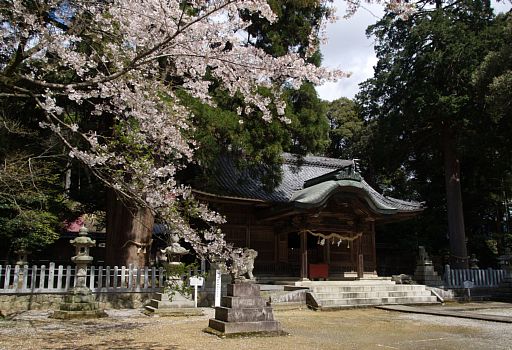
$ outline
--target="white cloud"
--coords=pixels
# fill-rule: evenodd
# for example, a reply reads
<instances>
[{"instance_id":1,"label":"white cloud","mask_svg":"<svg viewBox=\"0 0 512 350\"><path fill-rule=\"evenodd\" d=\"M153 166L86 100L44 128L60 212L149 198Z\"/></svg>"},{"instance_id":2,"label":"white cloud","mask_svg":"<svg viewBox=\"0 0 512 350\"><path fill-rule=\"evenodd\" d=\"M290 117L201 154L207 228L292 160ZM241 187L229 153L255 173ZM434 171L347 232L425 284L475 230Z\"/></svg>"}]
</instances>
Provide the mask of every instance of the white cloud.
<instances>
[{"instance_id":1,"label":"white cloud","mask_svg":"<svg viewBox=\"0 0 512 350\"><path fill-rule=\"evenodd\" d=\"M358 84L367 79L373 76L373 67L377 61L373 49L373 40L366 37L365 31L368 26L376 22L383 15L383 6L377 4L365 5L352 17L348 19L342 18L345 13L345 2L341 0L336 0L337 14L340 19L335 23L329 24L327 28L328 44L322 45L321 50L323 57L323 66L333 68L338 68L351 73L351 77L342 79L337 82L330 82L316 88L320 97L323 99L331 101L340 97L346 97L353 98L358 90Z\"/></svg>"},{"instance_id":2,"label":"white cloud","mask_svg":"<svg viewBox=\"0 0 512 350\"><path fill-rule=\"evenodd\" d=\"M382 5L376 4L364 4L353 17L347 19L343 19L345 12L345 1L341 0L335 0L334 3L337 8L337 14L340 19L335 23L328 24L327 28L328 44L320 46L323 57L323 66L333 68L337 68L352 73L352 77L342 79L337 82L330 82L318 87L317 90L320 98L331 101L341 97L346 97L353 98L358 91L358 84L373 76L373 67L377 62L373 47L373 38L367 38L365 32L367 27L375 23L384 14L384 9ZM505 12L511 9L512 5L509 1L492 2L496 12Z\"/></svg>"}]
</instances>

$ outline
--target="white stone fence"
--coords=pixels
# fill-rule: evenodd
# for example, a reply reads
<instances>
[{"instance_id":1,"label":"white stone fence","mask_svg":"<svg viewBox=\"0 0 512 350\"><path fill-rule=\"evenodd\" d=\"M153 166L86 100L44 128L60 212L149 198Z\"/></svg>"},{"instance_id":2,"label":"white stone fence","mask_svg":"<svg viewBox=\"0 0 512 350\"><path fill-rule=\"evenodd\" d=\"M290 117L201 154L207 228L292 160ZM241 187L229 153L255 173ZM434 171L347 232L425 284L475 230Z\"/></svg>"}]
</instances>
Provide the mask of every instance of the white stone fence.
<instances>
[{"instance_id":1,"label":"white stone fence","mask_svg":"<svg viewBox=\"0 0 512 350\"><path fill-rule=\"evenodd\" d=\"M0 265L0 294L11 294L64 293L76 284L76 270L74 266L56 266L53 262L48 265L36 266ZM118 267L91 266L87 268L87 274L86 285L95 293L144 293L161 291L165 284L165 269L153 267L138 268L131 265Z\"/></svg>"},{"instance_id":2,"label":"white stone fence","mask_svg":"<svg viewBox=\"0 0 512 350\"><path fill-rule=\"evenodd\" d=\"M445 288L467 288L468 283L463 283L468 281L472 282L472 287L479 288L497 288L505 275L505 271L502 269L494 269L490 268L486 269L451 269L449 265L445 265L444 282Z\"/></svg>"}]
</instances>

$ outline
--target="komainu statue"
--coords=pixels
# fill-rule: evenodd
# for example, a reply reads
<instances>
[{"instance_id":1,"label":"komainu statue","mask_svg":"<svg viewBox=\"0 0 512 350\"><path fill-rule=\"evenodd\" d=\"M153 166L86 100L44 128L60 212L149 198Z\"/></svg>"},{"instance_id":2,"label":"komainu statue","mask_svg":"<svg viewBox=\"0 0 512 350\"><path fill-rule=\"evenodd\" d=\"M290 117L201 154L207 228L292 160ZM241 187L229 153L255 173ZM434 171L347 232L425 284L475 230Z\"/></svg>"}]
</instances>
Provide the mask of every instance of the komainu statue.
<instances>
[{"instance_id":1,"label":"komainu statue","mask_svg":"<svg viewBox=\"0 0 512 350\"><path fill-rule=\"evenodd\" d=\"M258 254L256 250L250 249L244 249L241 255L235 254L232 255L233 261L231 268L231 273L233 278L235 282L254 281L256 280L253 274L254 265L254 261Z\"/></svg>"}]
</instances>

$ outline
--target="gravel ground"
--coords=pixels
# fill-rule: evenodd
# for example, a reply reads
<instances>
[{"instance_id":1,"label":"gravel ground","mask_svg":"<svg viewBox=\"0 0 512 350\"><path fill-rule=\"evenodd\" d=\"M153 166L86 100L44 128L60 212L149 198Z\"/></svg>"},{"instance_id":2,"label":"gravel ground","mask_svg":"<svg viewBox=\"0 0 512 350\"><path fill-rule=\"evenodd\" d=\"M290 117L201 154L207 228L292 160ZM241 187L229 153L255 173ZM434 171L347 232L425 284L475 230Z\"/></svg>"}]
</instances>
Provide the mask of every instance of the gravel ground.
<instances>
[{"instance_id":1,"label":"gravel ground","mask_svg":"<svg viewBox=\"0 0 512 350\"><path fill-rule=\"evenodd\" d=\"M327 312L317 312L306 310L275 311L275 316L290 335L278 337L261 337L222 339L202 331L208 324L208 318L213 317L213 309L205 309L205 317L148 317L136 310L108 310L110 318L82 321L61 321L48 318L49 312L33 311L23 313L10 320L0 321L0 350L21 349L72 349L83 350L122 349L167 350L212 349L218 350L229 349L413 349L512 349L512 324L508 324L455 318L393 312L369 308ZM493 309L482 310L488 312L504 312L509 316L511 309Z\"/></svg>"}]
</instances>

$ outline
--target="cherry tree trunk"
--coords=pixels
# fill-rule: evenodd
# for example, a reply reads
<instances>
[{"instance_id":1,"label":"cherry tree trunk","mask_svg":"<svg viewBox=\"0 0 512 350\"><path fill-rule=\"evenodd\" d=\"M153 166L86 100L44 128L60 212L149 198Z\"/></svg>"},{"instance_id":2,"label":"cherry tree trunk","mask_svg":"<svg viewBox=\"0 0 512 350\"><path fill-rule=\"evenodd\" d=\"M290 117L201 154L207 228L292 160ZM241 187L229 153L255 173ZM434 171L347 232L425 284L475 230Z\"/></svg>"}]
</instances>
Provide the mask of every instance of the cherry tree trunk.
<instances>
[{"instance_id":1,"label":"cherry tree trunk","mask_svg":"<svg viewBox=\"0 0 512 350\"><path fill-rule=\"evenodd\" d=\"M130 264L140 267L148 265L151 247L154 218L150 210L144 208L140 208L126 200L122 200L113 190L109 190L107 196L107 213L106 228L107 232L106 249L106 264L110 266L127 266Z\"/></svg>"},{"instance_id":2,"label":"cherry tree trunk","mask_svg":"<svg viewBox=\"0 0 512 350\"><path fill-rule=\"evenodd\" d=\"M451 130L447 129L443 133L443 138L442 140L443 146L446 194L448 219L448 226L451 258L450 262L453 268L468 268L468 262L462 200L460 177L460 163L457 154L455 133Z\"/></svg>"}]
</instances>

